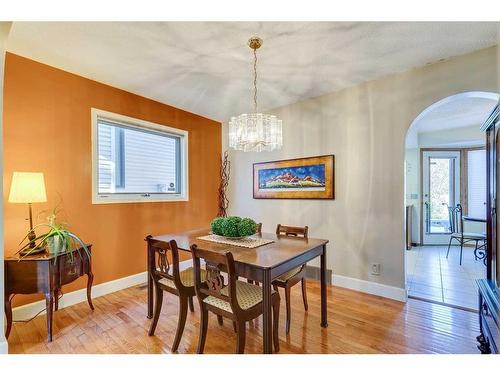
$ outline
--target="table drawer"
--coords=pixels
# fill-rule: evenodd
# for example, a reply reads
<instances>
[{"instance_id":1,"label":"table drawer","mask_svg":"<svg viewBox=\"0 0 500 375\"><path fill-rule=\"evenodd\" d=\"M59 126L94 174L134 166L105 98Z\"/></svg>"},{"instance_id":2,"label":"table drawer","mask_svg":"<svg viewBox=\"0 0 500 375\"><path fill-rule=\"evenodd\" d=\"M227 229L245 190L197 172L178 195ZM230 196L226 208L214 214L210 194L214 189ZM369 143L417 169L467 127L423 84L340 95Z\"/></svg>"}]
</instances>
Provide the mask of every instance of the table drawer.
<instances>
[{"instance_id":1,"label":"table drawer","mask_svg":"<svg viewBox=\"0 0 500 375\"><path fill-rule=\"evenodd\" d=\"M59 285L61 286L70 283L78 278L84 274L86 270L86 260L85 262L86 253L81 256L75 253L72 258L68 255L59 258L59 263L60 270L59 273L60 281Z\"/></svg>"}]
</instances>

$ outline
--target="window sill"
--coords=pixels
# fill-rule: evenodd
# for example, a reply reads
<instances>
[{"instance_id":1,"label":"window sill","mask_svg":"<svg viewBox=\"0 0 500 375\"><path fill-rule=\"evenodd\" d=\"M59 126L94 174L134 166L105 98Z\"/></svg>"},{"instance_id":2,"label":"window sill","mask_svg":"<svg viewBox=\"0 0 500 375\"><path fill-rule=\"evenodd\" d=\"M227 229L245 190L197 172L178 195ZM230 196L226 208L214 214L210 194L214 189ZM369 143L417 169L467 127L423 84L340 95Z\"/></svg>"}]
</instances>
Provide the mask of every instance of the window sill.
<instances>
[{"instance_id":1,"label":"window sill","mask_svg":"<svg viewBox=\"0 0 500 375\"><path fill-rule=\"evenodd\" d=\"M122 197L118 198L100 198L94 197L92 200L92 204L98 205L103 204L112 204L135 203L151 203L170 202L189 201L189 198L185 196L178 196L174 197L149 197L139 198L141 197L125 198Z\"/></svg>"}]
</instances>

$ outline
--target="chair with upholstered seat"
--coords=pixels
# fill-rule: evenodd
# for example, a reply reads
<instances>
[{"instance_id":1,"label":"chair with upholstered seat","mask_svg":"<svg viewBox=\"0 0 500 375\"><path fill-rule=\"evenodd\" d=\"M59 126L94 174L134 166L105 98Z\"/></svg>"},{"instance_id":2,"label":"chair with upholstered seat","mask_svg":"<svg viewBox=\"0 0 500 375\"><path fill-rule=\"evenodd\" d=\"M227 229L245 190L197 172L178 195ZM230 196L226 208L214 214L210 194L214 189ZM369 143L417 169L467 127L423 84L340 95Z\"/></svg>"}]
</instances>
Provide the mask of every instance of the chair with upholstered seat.
<instances>
[{"instance_id":1,"label":"chair with upholstered seat","mask_svg":"<svg viewBox=\"0 0 500 375\"><path fill-rule=\"evenodd\" d=\"M259 286L238 280L235 270L235 265L232 253L228 252L223 254L198 248L195 244L191 246L195 277L195 287L201 310L200 331L197 353L203 353L208 329L208 311L231 319L235 324L237 336L236 353L244 353L246 332L246 322L254 319L263 314L263 289ZM278 292L273 291L271 297L273 316L273 339L275 351L279 351L278 326L280 297ZM203 271L200 267L201 259L205 260L206 274L206 282L203 282ZM227 285L226 283L221 272L227 272Z\"/></svg>"},{"instance_id":2,"label":"chair with upholstered seat","mask_svg":"<svg viewBox=\"0 0 500 375\"><path fill-rule=\"evenodd\" d=\"M454 240L458 242L460 246L460 257L459 264L462 265L462 261L463 245L470 242L475 242L475 247L474 254L477 260L477 254L478 246L479 242L486 242L486 234L482 233L478 233L464 232L464 220L462 208L461 204L458 204L454 207L448 207L449 212L450 226L451 233L448 247L446 257L447 259L449 254L452 241Z\"/></svg>"},{"instance_id":3,"label":"chair with upholstered seat","mask_svg":"<svg viewBox=\"0 0 500 375\"><path fill-rule=\"evenodd\" d=\"M280 287L284 288L285 292L286 314L286 334L289 334L290 329L291 311L291 298L290 296L291 288L298 283L301 282L302 286L302 294L304 307L307 312L308 308L307 297L306 291L305 268L305 263L301 266L293 269L281 275L275 280L273 282L273 288L277 291L279 286ZM278 224L276 230L276 236L286 236L308 238L308 227L294 227Z\"/></svg>"},{"instance_id":4,"label":"chair with upholstered seat","mask_svg":"<svg viewBox=\"0 0 500 375\"><path fill-rule=\"evenodd\" d=\"M155 259L154 258L155 266L151 273L155 287L156 295L154 313L149 332L149 336L154 335L161 311L164 291L179 296L179 315L177 328L172 348L173 352L177 351L183 332L186 320L188 305L191 311L194 312L193 298L196 294L194 286L194 275L193 268L191 267L182 271L179 268L179 258L177 244L174 240L167 243L153 240L151 236L146 237L148 245L154 249ZM201 280L205 281L205 270L201 270L200 273Z\"/></svg>"}]
</instances>

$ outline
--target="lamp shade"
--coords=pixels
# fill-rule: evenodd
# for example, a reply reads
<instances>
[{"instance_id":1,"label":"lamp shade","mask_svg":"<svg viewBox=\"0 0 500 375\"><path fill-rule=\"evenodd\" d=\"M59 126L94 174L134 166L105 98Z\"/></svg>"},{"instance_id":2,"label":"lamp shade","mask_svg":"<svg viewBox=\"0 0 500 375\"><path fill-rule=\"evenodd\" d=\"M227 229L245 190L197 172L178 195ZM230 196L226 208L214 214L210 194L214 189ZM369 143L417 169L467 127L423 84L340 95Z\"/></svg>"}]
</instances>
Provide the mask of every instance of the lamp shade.
<instances>
[{"instance_id":1,"label":"lamp shade","mask_svg":"<svg viewBox=\"0 0 500 375\"><path fill-rule=\"evenodd\" d=\"M13 203L31 203L46 202L47 200L43 173L33 172L15 172L14 171L9 195L8 202Z\"/></svg>"}]
</instances>

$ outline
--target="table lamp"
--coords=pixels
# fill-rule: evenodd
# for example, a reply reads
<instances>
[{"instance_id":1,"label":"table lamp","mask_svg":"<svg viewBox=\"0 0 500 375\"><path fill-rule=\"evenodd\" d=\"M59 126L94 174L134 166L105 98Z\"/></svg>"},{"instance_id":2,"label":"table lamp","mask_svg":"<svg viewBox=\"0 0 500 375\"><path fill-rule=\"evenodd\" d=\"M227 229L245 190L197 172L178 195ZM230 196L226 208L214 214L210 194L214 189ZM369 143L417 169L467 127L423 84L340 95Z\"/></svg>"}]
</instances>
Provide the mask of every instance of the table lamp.
<instances>
[{"instance_id":1,"label":"table lamp","mask_svg":"<svg viewBox=\"0 0 500 375\"><path fill-rule=\"evenodd\" d=\"M43 173L35 172L14 172L13 174L9 196L8 201L10 203L27 203L29 207L29 217L30 231L28 237L30 243L29 248L34 248L36 235L33 229L32 208L32 203L46 202L47 200Z\"/></svg>"}]
</instances>

